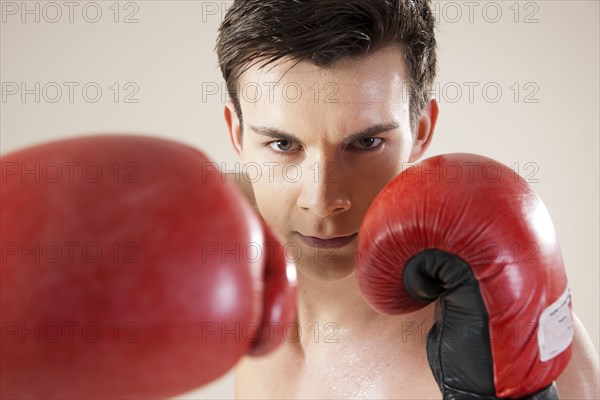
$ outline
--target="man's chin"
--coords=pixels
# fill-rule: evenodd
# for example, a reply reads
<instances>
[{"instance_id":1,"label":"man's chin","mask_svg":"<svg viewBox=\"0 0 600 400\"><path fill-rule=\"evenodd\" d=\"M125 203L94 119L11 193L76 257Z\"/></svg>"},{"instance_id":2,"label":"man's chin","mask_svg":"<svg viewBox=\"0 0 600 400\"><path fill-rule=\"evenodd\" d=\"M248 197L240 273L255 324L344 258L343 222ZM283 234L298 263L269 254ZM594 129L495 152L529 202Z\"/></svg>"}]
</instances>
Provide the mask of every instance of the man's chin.
<instances>
[{"instance_id":1,"label":"man's chin","mask_svg":"<svg viewBox=\"0 0 600 400\"><path fill-rule=\"evenodd\" d=\"M296 267L301 274L311 279L321 281L335 281L344 279L350 276L355 270L354 256L350 255L339 256L321 257L319 262L315 262L315 259L299 259L296 263Z\"/></svg>"}]
</instances>

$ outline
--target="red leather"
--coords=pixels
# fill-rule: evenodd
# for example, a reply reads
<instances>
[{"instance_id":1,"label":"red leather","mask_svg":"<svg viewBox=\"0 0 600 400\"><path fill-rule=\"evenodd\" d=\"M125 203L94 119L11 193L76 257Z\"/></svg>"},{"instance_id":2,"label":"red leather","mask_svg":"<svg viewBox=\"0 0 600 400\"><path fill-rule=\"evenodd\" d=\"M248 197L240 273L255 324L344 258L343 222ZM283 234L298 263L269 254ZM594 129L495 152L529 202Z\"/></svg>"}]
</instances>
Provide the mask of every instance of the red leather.
<instances>
[{"instance_id":1,"label":"red leather","mask_svg":"<svg viewBox=\"0 0 600 400\"><path fill-rule=\"evenodd\" d=\"M427 159L401 173L382 190L370 206L360 228L357 258L357 280L366 299L377 311L390 314L403 314L420 309L427 304L412 298L403 285L403 268L409 259L423 250L436 249L457 255L469 265L478 282L488 314L496 393L498 397L511 397L541 389L550 384L564 370L571 356L570 347L548 361L542 363L537 340L538 319L543 310L558 299L567 289L567 281L560 249L549 213L541 200L521 177L507 167L489 158L468 154L448 154Z\"/></svg>"},{"instance_id":2,"label":"red leather","mask_svg":"<svg viewBox=\"0 0 600 400\"><path fill-rule=\"evenodd\" d=\"M2 157L1 223L2 248L0 317L2 321L1 390L2 398L164 398L192 390L221 376L248 352L264 354L281 343L282 337L257 336L264 321L281 325L293 321L295 288L285 275L286 261L277 251L276 240L237 189L226 184L205 155L195 149L168 140L139 136L111 135L69 139L31 147ZM271 255L266 254L266 242L271 242Z\"/></svg>"},{"instance_id":3,"label":"red leather","mask_svg":"<svg viewBox=\"0 0 600 400\"><path fill-rule=\"evenodd\" d=\"M255 281L264 284L263 298L264 298L261 329L257 333L257 337L248 353L253 356L261 356L267 354L275 349L286 335L285 331L296 319L295 309L296 295L295 286L296 278L295 267L288 258L282 245L284 239L269 228L261 216L260 220L265 234L263 253L270 268L264 268L262 280Z\"/></svg>"}]
</instances>

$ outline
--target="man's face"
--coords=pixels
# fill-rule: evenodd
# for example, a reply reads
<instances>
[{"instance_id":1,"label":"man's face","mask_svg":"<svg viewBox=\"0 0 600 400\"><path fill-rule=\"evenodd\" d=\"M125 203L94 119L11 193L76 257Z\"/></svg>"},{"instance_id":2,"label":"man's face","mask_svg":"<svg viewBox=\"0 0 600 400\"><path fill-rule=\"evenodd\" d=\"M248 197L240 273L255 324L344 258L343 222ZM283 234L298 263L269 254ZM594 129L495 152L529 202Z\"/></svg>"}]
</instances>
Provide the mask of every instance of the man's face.
<instances>
[{"instance_id":1,"label":"man's face","mask_svg":"<svg viewBox=\"0 0 600 400\"><path fill-rule=\"evenodd\" d=\"M325 70L304 61L294 66L290 61L260 68L258 63L241 76L239 97L243 119L243 140L240 142L239 125L232 103L228 103L225 112L233 144L251 179L258 209L267 223L286 239L288 257L293 258L299 271L313 279L332 280L345 278L354 271L357 237L341 247L323 248L342 244L307 243L303 237L308 236L325 239L356 234L368 207L381 189L410 162L420 158L429 141L429 135L413 137L410 127L409 112L408 80L401 52L395 48L388 48L359 59L344 59Z\"/></svg>"}]
</instances>

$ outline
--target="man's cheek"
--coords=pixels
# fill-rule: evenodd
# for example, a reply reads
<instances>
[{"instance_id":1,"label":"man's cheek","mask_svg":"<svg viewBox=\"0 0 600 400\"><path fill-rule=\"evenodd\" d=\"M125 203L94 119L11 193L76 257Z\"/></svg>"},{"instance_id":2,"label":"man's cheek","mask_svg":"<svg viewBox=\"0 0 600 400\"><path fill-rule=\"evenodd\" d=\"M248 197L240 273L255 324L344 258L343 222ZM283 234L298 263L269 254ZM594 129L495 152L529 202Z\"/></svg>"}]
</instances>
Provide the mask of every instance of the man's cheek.
<instances>
[{"instance_id":1,"label":"man's cheek","mask_svg":"<svg viewBox=\"0 0 600 400\"><path fill-rule=\"evenodd\" d=\"M282 218L280 216L282 213L282 202L278 199L276 195L272 194L264 196L257 195L256 198L257 207L258 211L267 224L276 230L280 230ZM278 233L283 234L283 231Z\"/></svg>"}]
</instances>

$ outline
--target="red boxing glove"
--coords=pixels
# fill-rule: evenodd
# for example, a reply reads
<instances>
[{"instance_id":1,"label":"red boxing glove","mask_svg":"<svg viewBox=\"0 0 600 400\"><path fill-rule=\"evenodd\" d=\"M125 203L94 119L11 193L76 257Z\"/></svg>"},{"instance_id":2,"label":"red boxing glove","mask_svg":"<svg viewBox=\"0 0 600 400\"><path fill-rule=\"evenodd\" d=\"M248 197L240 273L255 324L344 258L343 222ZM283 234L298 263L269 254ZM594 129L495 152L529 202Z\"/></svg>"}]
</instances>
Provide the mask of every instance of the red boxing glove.
<instances>
[{"instance_id":1,"label":"red boxing glove","mask_svg":"<svg viewBox=\"0 0 600 400\"><path fill-rule=\"evenodd\" d=\"M217 168L199 151L171 141L138 136L96 136L54 142L22 150L1 158L2 178L0 230L2 245L0 318L2 323L1 364L1 398L166 398L195 389L227 372L243 354L263 354L274 349L282 341L281 328L295 319L295 292L293 279L285 274L293 271L293 264L286 262L278 238L265 226L238 190L223 182Z\"/></svg>"},{"instance_id":2,"label":"red boxing glove","mask_svg":"<svg viewBox=\"0 0 600 400\"><path fill-rule=\"evenodd\" d=\"M360 227L357 257L357 279L364 297L379 312L391 314L401 314L415 311L436 300L435 322L427 337L427 355L432 371L445 399L558 398L554 381L566 367L570 358L573 333L570 297L560 249L549 213L540 199L519 176L507 167L489 158L470 154L450 154L430 158L408 168L388 184L373 201Z\"/></svg>"}]
</instances>

